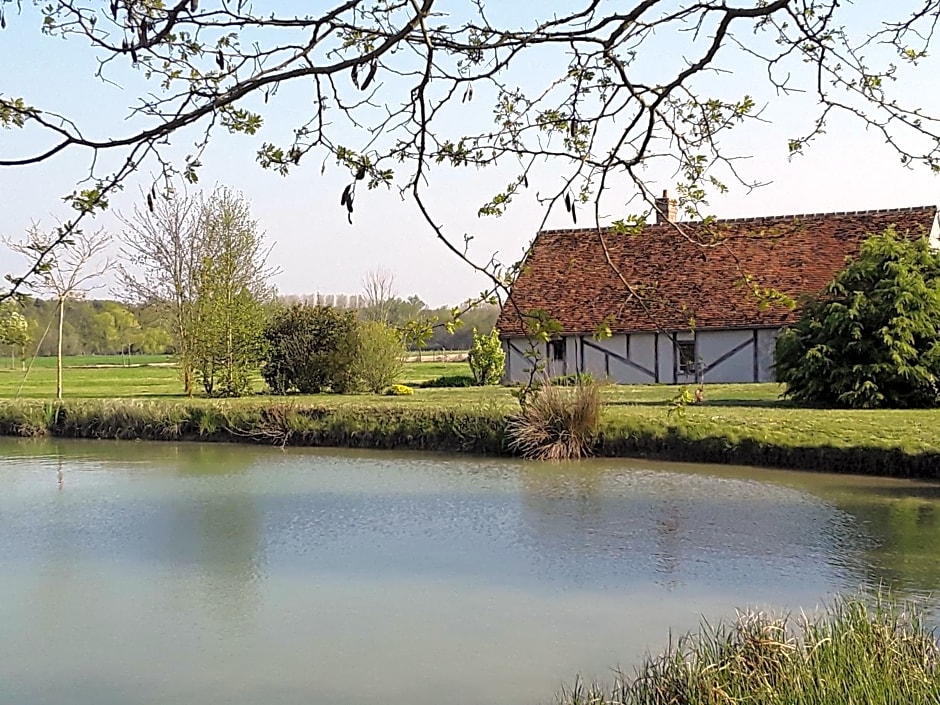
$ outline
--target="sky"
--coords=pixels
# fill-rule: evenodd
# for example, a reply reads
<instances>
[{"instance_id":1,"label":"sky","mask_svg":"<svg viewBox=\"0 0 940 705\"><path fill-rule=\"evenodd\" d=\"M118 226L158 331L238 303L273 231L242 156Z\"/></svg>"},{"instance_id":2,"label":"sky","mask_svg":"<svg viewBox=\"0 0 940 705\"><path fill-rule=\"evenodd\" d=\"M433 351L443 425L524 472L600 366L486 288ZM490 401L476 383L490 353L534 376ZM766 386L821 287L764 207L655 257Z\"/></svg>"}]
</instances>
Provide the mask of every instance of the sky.
<instances>
[{"instance_id":1,"label":"sky","mask_svg":"<svg viewBox=\"0 0 940 705\"><path fill-rule=\"evenodd\" d=\"M399 295L416 294L433 306L454 304L478 293L487 283L438 242L412 202L384 189L359 193L352 226L338 201L349 174L320 158L309 159L287 178L259 168L254 155L262 142L283 137L310 113L307 87L284 88L265 110L265 126L256 137L217 133L205 155L201 186L223 184L243 192L251 202L253 215L273 246L270 262L280 270L274 281L282 294L357 293L366 272L380 268L394 272ZM725 73L709 79L718 91L731 95L753 93L764 110L765 121L742 130L726 146L750 158L737 163L745 177L769 183L753 191L733 185L729 193L709 199L709 213L723 218L938 204L938 180L923 168L907 169L881 137L851 120L838 118L804 156L789 159L786 140L807 130L812 105L805 97L781 98L769 91L757 66L729 53ZM78 40L62 40L41 35L37 11L28 4L21 15L8 16L8 28L0 33L0 96L22 96L28 103L69 114L88 135L111 136L127 134L136 123L127 120L128 109L144 86L133 72L118 67L108 74L119 86L95 78L96 56ZM477 209L514 176L511 169L453 171L440 166L430 173L428 197L435 219L456 242L471 234L470 255L486 263L495 252L504 263L518 259L546 216L535 195L559 188L561 173L552 163L540 166L534 183L501 218L478 218ZM47 228L70 213L62 200L86 171L90 154L67 152L39 166L0 169L0 235L16 238L35 220ZM940 65L929 56L916 70L902 70L893 87L900 96L940 116ZM602 216L608 221L642 211L625 182L616 182L605 197ZM521 63L513 80L531 86L564 68L559 56ZM491 106L479 99L460 114L446 116L448 131L483 129ZM97 218L95 226L119 233L115 211L127 212L143 201L134 183L112 201L112 211ZM33 133L0 130L0 157L20 156L41 144ZM523 25L542 11L534 0L490 6L501 21ZM678 40L662 36L651 41L636 70L654 73L668 63L663 57ZM861 3L848 18L862 27L876 20L881 3ZM654 191L671 187L671 174L652 166L649 175ZM17 272L23 264L0 248L0 272ZM570 227L570 217L562 210L549 216L548 227ZM184 134L175 139L173 151L181 158L192 136ZM283 1L276 6L302 8L306 3ZM904 0L890 4L897 8L915 3ZM350 147L360 137L349 130Z\"/></svg>"}]
</instances>

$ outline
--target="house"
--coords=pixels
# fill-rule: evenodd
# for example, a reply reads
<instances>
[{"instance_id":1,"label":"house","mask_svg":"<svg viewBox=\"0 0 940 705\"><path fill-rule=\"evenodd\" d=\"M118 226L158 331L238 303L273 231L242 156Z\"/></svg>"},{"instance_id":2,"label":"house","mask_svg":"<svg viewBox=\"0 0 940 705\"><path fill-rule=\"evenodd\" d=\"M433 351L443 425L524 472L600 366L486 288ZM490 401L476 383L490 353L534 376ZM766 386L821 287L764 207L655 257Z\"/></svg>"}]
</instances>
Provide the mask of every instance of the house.
<instances>
[{"instance_id":1,"label":"house","mask_svg":"<svg viewBox=\"0 0 940 705\"><path fill-rule=\"evenodd\" d=\"M896 209L780 216L695 222L677 222L675 204L666 194L656 201L656 222L629 233L592 229L548 230L538 233L498 320L506 356L506 382L525 381L536 356L552 376L585 372L621 383L691 383L702 377L708 382L761 382L774 380L773 353L779 328L796 320L798 312L774 300L776 292L795 301L806 295L817 295L857 250L866 236L892 226L915 237L925 234L938 243L937 207L930 206ZM531 338L532 323L540 316L555 321L561 327L547 343Z\"/></svg>"}]
</instances>

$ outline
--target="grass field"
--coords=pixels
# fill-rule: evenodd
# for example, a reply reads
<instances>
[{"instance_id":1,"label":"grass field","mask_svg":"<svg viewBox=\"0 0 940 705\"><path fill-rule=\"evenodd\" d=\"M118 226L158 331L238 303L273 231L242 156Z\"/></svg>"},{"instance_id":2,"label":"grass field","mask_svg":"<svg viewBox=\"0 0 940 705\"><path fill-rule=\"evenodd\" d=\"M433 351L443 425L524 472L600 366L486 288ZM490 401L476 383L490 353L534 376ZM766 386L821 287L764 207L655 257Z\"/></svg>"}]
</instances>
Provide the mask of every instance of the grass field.
<instances>
[{"instance_id":1,"label":"grass field","mask_svg":"<svg viewBox=\"0 0 940 705\"><path fill-rule=\"evenodd\" d=\"M780 399L781 388L774 384L719 384L705 386L705 403L686 407L682 415L669 414L669 403L680 390L668 385L605 386L603 396L607 405L602 432L611 453L631 452L633 440L642 439L643 452L656 453L656 444L708 445L711 455L720 456L723 448L750 444L753 448L800 449L876 449L909 455L940 454L940 410L888 411L829 410L799 407ZM442 375L470 374L466 362L418 362L406 364L401 382L416 387L414 396L328 395L288 397L289 403L358 414L383 411L433 413L457 411L489 417L511 413L519 408L509 389L497 387L481 388L429 389L416 388L423 381ZM144 399L243 407L271 403L275 398L260 394L237 400L185 399L176 369L166 364L166 358L145 358L148 364L132 367L120 367L120 358L68 358L64 378L65 400L94 399ZM21 370L0 369L0 399L47 400L55 395L55 367L46 358L35 364L25 380ZM260 393L264 385L259 378L256 386Z\"/></svg>"},{"instance_id":2,"label":"grass field","mask_svg":"<svg viewBox=\"0 0 940 705\"><path fill-rule=\"evenodd\" d=\"M169 356L135 356L123 359L119 356L75 356L63 358L63 388L65 398L98 398L183 397L181 382ZM0 363L0 398L40 399L54 397L56 385L56 370L55 357L37 357L27 375L18 365L13 369ZM405 364L402 383L412 386L441 375L470 374L469 366L464 362L413 362ZM259 375L255 384L256 391L263 391L264 384Z\"/></svg>"},{"instance_id":3,"label":"grass field","mask_svg":"<svg viewBox=\"0 0 940 705\"><path fill-rule=\"evenodd\" d=\"M135 366L159 364L164 365L172 364L172 357L167 355L137 355L122 357L118 355L81 355L77 356L64 356L63 361L63 368L75 368L105 366L111 367L116 366ZM33 368L56 368L56 357L38 357L31 363ZM10 362L7 360L4 368L3 358L0 356L0 370L9 371ZM18 358L15 368L21 372L21 364ZM28 359L27 365L31 364Z\"/></svg>"}]
</instances>

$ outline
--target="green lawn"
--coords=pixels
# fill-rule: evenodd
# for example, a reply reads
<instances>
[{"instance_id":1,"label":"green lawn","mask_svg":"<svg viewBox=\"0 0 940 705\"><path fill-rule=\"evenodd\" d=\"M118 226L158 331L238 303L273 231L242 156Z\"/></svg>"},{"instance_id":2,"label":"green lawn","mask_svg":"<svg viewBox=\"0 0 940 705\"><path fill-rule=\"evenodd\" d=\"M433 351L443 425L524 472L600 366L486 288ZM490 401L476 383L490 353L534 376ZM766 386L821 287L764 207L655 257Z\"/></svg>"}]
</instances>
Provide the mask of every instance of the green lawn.
<instances>
[{"instance_id":1,"label":"green lawn","mask_svg":"<svg viewBox=\"0 0 940 705\"><path fill-rule=\"evenodd\" d=\"M814 447L818 446L896 448L911 453L940 450L940 410L837 410L799 407L780 399L781 386L774 384L706 385L705 404L687 407L681 422L685 435L692 439L723 437L733 444L746 439L760 443L788 447ZM608 421L613 428L623 428L641 421L647 425L662 425L663 405L678 392L678 388L670 386L612 387L607 396L609 404Z\"/></svg>"},{"instance_id":2,"label":"green lawn","mask_svg":"<svg viewBox=\"0 0 940 705\"><path fill-rule=\"evenodd\" d=\"M65 398L182 397L182 386L176 369L168 356L135 356L124 359L130 361L130 366L122 366L121 356L75 356L63 358L63 386ZM24 380L24 373L18 365L15 369L0 364L0 398L54 398L56 385L56 371L55 358L43 357L36 359ZM415 362L405 364L402 383L413 386L442 375L471 374L467 362ZM254 386L260 393L265 387L259 375Z\"/></svg>"},{"instance_id":3,"label":"green lawn","mask_svg":"<svg viewBox=\"0 0 940 705\"><path fill-rule=\"evenodd\" d=\"M610 386L604 388L606 433L622 437L640 434L657 437L676 432L688 439L719 438L731 445L746 441L785 447L854 447L891 448L914 454L940 450L940 410L890 411L855 411L800 408L778 398L782 389L776 384L706 385L704 404L687 407L682 417L668 414L668 402L678 393L678 387L662 385ZM63 380L66 399L94 398L184 399L175 367L162 365L131 367L91 367L87 364L108 364L113 358L70 358ZM519 408L508 388L415 389L414 396L391 397L366 395L321 395L289 398L293 402L331 408L364 409L427 409L511 412ZM45 360L34 366L18 394L24 376L20 370L0 369L0 398L49 399L55 395L55 368ZM402 382L411 386L440 375L469 374L467 363L422 362L406 364ZM224 402L232 405L251 404L271 398L260 395ZM256 386L259 391L264 387L259 378Z\"/></svg>"}]
</instances>

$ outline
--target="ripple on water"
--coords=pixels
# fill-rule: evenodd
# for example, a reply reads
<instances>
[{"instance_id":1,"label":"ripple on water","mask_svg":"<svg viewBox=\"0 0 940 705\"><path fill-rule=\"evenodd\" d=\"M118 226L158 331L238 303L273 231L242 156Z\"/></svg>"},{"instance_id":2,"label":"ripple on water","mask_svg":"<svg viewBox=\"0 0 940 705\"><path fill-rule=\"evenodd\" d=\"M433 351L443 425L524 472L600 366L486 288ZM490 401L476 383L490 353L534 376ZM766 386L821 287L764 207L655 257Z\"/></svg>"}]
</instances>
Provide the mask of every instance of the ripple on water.
<instances>
[{"instance_id":1,"label":"ripple on water","mask_svg":"<svg viewBox=\"0 0 940 705\"><path fill-rule=\"evenodd\" d=\"M923 559L940 534L936 497L902 485L864 485L856 478L829 478L813 483L782 473L615 461L552 465L450 457L234 447L64 444L54 454L11 445L0 465L0 628L16 637L0 642L0 694L35 703L69 691L72 705L110 702L144 692L150 702L253 702L259 692L288 704L329 701L335 696L362 702L432 703L443 689L455 703L548 701L558 681L579 671L605 678L609 666L631 663L643 649L661 647L668 632L692 628L701 612L713 619L743 606L812 607L824 596L890 575L926 589L940 584ZM421 688L431 673L437 688ZM63 665L50 673L49 660Z\"/></svg>"}]
</instances>

